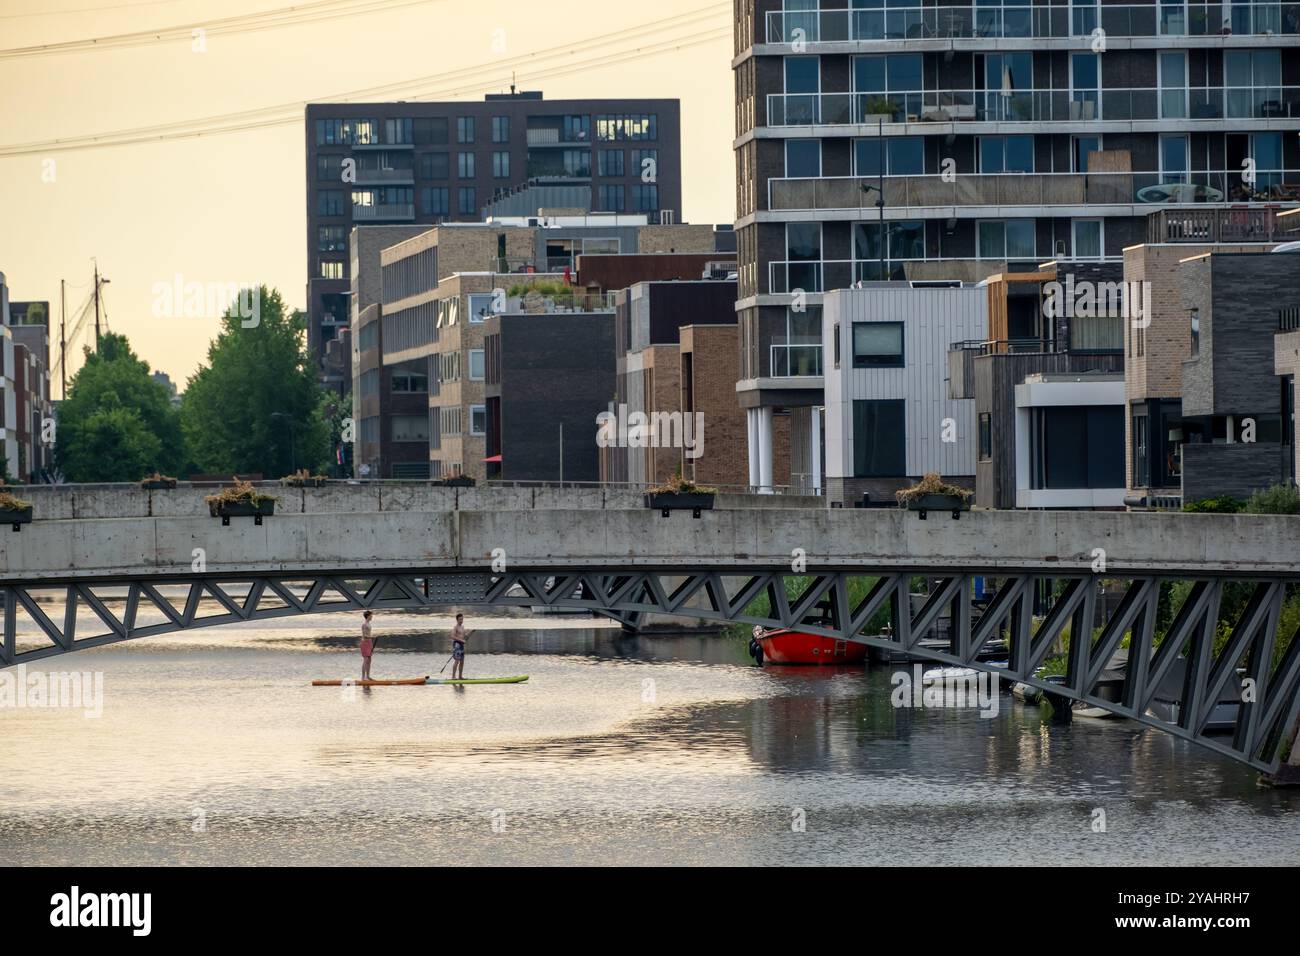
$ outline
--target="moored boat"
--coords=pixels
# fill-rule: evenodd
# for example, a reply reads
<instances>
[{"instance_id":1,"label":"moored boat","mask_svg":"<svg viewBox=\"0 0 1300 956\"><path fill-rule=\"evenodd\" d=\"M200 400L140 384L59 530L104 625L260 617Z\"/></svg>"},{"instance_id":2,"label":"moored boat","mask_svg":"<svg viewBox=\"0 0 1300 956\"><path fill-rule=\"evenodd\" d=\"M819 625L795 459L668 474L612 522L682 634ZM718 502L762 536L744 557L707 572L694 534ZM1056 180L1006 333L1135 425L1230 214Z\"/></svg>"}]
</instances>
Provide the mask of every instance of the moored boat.
<instances>
[{"instance_id":1,"label":"moored boat","mask_svg":"<svg viewBox=\"0 0 1300 956\"><path fill-rule=\"evenodd\" d=\"M755 626L753 633L754 639L751 643L751 652L759 663L822 665L837 665L862 663L866 657L866 646L860 643L789 629L766 630Z\"/></svg>"}]
</instances>

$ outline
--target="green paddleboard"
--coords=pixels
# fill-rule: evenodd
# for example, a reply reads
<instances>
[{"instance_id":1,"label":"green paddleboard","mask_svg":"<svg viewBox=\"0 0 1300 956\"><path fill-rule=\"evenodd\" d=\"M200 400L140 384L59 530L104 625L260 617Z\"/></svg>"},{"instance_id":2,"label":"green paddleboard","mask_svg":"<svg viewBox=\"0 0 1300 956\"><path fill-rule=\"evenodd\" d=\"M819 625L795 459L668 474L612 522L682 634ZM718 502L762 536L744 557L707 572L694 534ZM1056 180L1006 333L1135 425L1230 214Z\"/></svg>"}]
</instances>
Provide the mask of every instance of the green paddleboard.
<instances>
[{"instance_id":1,"label":"green paddleboard","mask_svg":"<svg viewBox=\"0 0 1300 956\"><path fill-rule=\"evenodd\" d=\"M529 679L528 675L517 676L477 679L461 679L457 680L429 678L425 683L429 685L480 685L503 684L516 684L525 682Z\"/></svg>"}]
</instances>

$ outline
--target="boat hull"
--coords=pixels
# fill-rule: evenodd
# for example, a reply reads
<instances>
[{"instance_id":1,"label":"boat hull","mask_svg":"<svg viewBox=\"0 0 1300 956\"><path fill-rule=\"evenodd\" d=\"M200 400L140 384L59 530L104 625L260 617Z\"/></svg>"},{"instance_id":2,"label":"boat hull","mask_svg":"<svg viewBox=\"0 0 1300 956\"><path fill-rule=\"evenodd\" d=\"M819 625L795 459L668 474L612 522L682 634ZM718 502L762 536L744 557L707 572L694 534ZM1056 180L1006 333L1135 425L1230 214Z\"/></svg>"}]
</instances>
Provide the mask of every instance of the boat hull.
<instances>
[{"instance_id":1,"label":"boat hull","mask_svg":"<svg viewBox=\"0 0 1300 956\"><path fill-rule=\"evenodd\" d=\"M767 632L757 639L762 646L764 662L773 664L816 665L839 665L862 663L868 651L865 645L824 636L789 630Z\"/></svg>"}]
</instances>

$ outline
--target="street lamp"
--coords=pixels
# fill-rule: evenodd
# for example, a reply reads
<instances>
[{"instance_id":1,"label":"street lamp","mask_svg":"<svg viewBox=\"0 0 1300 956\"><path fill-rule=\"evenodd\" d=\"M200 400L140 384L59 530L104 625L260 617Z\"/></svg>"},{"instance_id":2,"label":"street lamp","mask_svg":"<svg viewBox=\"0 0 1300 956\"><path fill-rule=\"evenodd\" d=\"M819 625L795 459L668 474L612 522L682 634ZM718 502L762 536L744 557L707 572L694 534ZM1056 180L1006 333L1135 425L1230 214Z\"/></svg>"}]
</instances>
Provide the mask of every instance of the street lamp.
<instances>
[{"instance_id":1,"label":"street lamp","mask_svg":"<svg viewBox=\"0 0 1300 956\"><path fill-rule=\"evenodd\" d=\"M866 183L861 183L861 189L864 194L870 194L873 190L878 194L875 203L879 211L879 280L884 281L886 277L885 272L885 248L886 238L884 221L885 195L883 190L885 158L883 135L883 118L878 120L878 185L874 186Z\"/></svg>"}]
</instances>

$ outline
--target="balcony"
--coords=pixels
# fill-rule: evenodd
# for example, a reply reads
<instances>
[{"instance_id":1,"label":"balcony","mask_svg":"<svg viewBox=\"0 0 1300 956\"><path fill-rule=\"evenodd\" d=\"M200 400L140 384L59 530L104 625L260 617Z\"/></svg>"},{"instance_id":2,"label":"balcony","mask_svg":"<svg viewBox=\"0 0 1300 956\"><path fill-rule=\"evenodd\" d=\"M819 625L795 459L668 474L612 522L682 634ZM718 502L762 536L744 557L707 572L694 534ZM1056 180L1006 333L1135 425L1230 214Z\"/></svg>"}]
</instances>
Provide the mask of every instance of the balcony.
<instances>
[{"instance_id":1,"label":"balcony","mask_svg":"<svg viewBox=\"0 0 1300 956\"><path fill-rule=\"evenodd\" d=\"M895 253L887 256L883 264L877 259L827 260L774 260L768 262L768 289L758 294L786 295L797 291L812 294L851 287L860 282L959 280L965 282L977 282L1020 265L1031 270L1051 258L1051 253L978 257L911 256ZM1102 257L1088 260L1095 262L1120 262L1121 256Z\"/></svg>"},{"instance_id":2,"label":"balcony","mask_svg":"<svg viewBox=\"0 0 1300 956\"><path fill-rule=\"evenodd\" d=\"M412 169L405 169L377 168L367 169L359 167L356 171L356 185L414 185L414 174Z\"/></svg>"},{"instance_id":3,"label":"balcony","mask_svg":"<svg viewBox=\"0 0 1300 956\"><path fill-rule=\"evenodd\" d=\"M1254 184L1242 183L1242 171L1203 171L1175 174L1157 172L1002 174L955 173L949 180L940 175L890 176L882 178L886 208L893 210L942 207L1059 207L1150 204L1179 205L1232 202L1300 202L1300 170L1257 171ZM873 215L881 179L873 177L769 179L768 209L773 212L836 210L856 211L858 219Z\"/></svg>"},{"instance_id":4,"label":"balcony","mask_svg":"<svg viewBox=\"0 0 1300 956\"><path fill-rule=\"evenodd\" d=\"M405 221L414 221L415 215L415 208L413 203L398 203L394 204L360 205L352 205L352 217L354 222Z\"/></svg>"},{"instance_id":5,"label":"balcony","mask_svg":"<svg viewBox=\"0 0 1300 956\"><path fill-rule=\"evenodd\" d=\"M1162 210L1148 216L1148 243L1173 243L1262 242L1283 241L1287 238L1277 217L1277 209L1255 209L1245 208L1217 209L1207 209L1168 211Z\"/></svg>"},{"instance_id":6,"label":"balcony","mask_svg":"<svg viewBox=\"0 0 1300 956\"><path fill-rule=\"evenodd\" d=\"M767 95L767 127L825 125L875 125L879 122L979 122L1004 123L1163 120L1181 123L1193 120L1300 118L1300 87L1267 86L1263 87L1212 87L1183 89L1117 88L1095 90L1031 89L898 91L886 93L771 94Z\"/></svg>"},{"instance_id":7,"label":"balcony","mask_svg":"<svg viewBox=\"0 0 1300 956\"><path fill-rule=\"evenodd\" d=\"M790 337L774 340L769 347L769 375L775 378L817 376L823 375L822 362L822 343L820 339L809 337Z\"/></svg>"},{"instance_id":8,"label":"balcony","mask_svg":"<svg viewBox=\"0 0 1300 956\"><path fill-rule=\"evenodd\" d=\"M1290 4L1153 4L1043 7L920 6L865 10L827 9L804 11L772 11L767 14L766 43L827 42L915 39L1041 39L1087 37L1099 28L1111 37L1214 37L1300 34L1300 24Z\"/></svg>"},{"instance_id":9,"label":"balcony","mask_svg":"<svg viewBox=\"0 0 1300 956\"><path fill-rule=\"evenodd\" d=\"M579 131L566 131L556 128L529 128L526 132L526 143L528 147L568 146L572 147L591 146L590 137Z\"/></svg>"}]
</instances>

